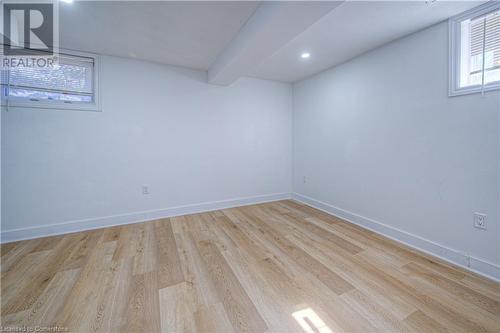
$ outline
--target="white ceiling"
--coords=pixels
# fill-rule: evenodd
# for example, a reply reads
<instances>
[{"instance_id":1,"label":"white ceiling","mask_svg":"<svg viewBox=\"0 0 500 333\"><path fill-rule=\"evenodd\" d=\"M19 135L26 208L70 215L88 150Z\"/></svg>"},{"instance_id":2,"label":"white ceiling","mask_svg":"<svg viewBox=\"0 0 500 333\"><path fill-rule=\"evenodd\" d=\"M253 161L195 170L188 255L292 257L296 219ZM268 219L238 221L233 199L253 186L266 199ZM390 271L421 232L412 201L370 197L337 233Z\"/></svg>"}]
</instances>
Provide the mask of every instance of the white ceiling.
<instances>
[{"instance_id":1,"label":"white ceiling","mask_svg":"<svg viewBox=\"0 0 500 333\"><path fill-rule=\"evenodd\" d=\"M259 65L251 75L260 78L292 82L302 79L344 62L356 56L396 39L430 26L482 3L477 1L438 1L428 4L424 1L351 1L341 4ZM300 59L300 54L305 51L311 52L311 57L306 60Z\"/></svg>"},{"instance_id":2,"label":"white ceiling","mask_svg":"<svg viewBox=\"0 0 500 333\"><path fill-rule=\"evenodd\" d=\"M135 58L161 63L197 69L207 70L228 42L233 38L259 5L259 2L241 2L223 1L219 2L193 1L174 2L170 1L76 1L71 4L60 2L59 6L60 16L60 47L68 49Z\"/></svg>"},{"instance_id":3,"label":"white ceiling","mask_svg":"<svg viewBox=\"0 0 500 333\"><path fill-rule=\"evenodd\" d=\"M288 82L294 82L346 61L371 49L444 20L451 16L478 5L485 1L449 1L439 0L435 2L415 1L388 1L310 2L208 1L134 1L76 1L72 4L60 3L60 47L70 49L133 58L208 71L214 83L227 85L242 75ZM309 51L312 56L306 60L300 59L300 52Z\"/></svg>"},{"instance_id":4,"label":"white ceiling","mask_svg":"<svg viewBox=\"0 0 500 333\"><path fill-rule=\"evenodd\" d=\"M214 84L227 85L233 82L241 76L249 75L258 65L267 59L321 18L342 3L337 1L298 1L288 2L268 1L262 3L238 33L225 48L208 70L208 81Z\"/></svg>"}]
</instances>

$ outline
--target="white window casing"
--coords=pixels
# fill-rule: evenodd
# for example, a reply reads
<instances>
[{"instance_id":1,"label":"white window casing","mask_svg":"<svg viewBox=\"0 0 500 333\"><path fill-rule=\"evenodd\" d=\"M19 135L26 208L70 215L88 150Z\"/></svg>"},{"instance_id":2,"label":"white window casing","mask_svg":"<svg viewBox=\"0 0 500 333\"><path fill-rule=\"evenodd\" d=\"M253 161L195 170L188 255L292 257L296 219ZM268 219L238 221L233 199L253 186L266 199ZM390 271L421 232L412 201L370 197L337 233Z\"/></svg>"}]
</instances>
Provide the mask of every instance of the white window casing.
<instances>
[{"instance_id":1,"label":"white window casing","mask_svg":"<svg viewBox=\"0 0 500 333\"><path fill-rule=\"evenodd\" d=\"M473 93L478 93L500 89L500 2L494 1L477 7L449 19L449 95L454 96Z\"/></svg>"},{"instance_id":2,"label":"white window casing","mask_svg":"<svg viewBox=\"0 0 500 333\"><path fill-rule=\"evenodd\" d=\"M2 70L1 91L2 105L12 108L22 107L27 108L58 109L71 110L101 111L99 79L100 69L100 56L79 52L70 52L60 51L58 65L52 68L15 67L9 70Z\"/></svg>"}]
</instances>

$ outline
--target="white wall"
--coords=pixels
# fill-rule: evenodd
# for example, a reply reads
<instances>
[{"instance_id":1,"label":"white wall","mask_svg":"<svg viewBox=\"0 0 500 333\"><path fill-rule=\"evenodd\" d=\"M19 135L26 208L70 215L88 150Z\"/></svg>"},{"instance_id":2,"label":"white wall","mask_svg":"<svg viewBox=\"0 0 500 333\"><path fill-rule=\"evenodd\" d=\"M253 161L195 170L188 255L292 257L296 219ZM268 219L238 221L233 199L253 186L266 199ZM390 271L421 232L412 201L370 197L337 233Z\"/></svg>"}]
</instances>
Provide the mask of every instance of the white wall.
<instances>
[{"instance_id":1,"label":"white wall","mask_svg":"<svg viewBox=\"0 0 500 333\"><path fill-rule=\"evenodd\" d=\"M344 64L294 85L293 150L293 190L311 202L353 218L360 222L431 251L453 260L454 254L467 253L479 261L475 268L481 270L490 263L499 263L499 211L500 93L496 92L448 98L447 94L448 84L448 54L447 23L442 23L372 51ZM472 228L473 212L488 213L488 231L483 231ZM489 274L494 275L500 271L491 264Z\"/></svg>"},{"instance_id":2,"label":"white wall","mask_svg":"<svg viewBox=\"0 0 500 333\"><path fill-rule=\"evenodd\" d=\"M208 202L258 196L255 200L271 198L273 194L291 192L291 85L255 79L242 79L228 88L206 84L206 73L111 57L102 57L101 72L102 112L28 109L12 109L8 112L2 110L2 196L3 202L2 237L7 238L31 235L27 232L8 234L10 230L44 226L86 219L105 218L94 222L82 221L83 226L94 226L111 221L120 222L143 217L140 212ZM140 188L143 184L149 185L150 195L143 195ZM72 229L42 228L41 233ZM115 218L120 214L133 214L129 216Z\"/></svg>"},{"instance_id":3,"label":"white wall","mask_svg":"<svg viewBox=\"0 0 500 333\"><path fill-rule=\"evenodd\" d=\"M283 197L293 189L300 197L358 222L371 221L367 226L441 255L462 264L453 254L468 253L479 266L472 267L494 276L500 256L500 193L500 92L447 98L447 25L443 23L370 52L347 63L294 85L293 94L289 85L254 79L242 79L229 87L207 85L204 73L119 58L102 57L101 75L103 112L21 109L1 110L2 210L2 240L75 230L78 226L93 227L213 207L206 205L168 210L173 207L242 198L251 199L227 201L226 205ZM488 231L482 231L472 228L472 212L488 213ZM141 185L149 185L150 195L141 194Z\"/></svg>"}]
</instances>

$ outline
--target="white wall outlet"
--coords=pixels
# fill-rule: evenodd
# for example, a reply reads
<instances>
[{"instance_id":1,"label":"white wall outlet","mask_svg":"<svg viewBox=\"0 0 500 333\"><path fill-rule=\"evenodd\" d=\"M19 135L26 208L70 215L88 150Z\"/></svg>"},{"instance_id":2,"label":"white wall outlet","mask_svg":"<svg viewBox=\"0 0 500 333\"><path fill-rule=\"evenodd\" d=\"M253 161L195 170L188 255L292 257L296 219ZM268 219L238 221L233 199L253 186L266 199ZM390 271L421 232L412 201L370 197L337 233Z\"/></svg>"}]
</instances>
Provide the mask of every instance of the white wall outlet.
<instances>
[{"instance_id":1,"label":"white wall outlet","mask_svg":"<svg viewBox=\"0 0 500 333\"><path fill-rule=\"evenodd\" d=\"M481 229L486 230L487 228L486 224L487 216L486 214L476 213L474 213L474 227L477 228Z\"/></svg>"},{"instance_id":2,"label":"white wall outlet","mask_svg":"<svg viewBox=\"0 0 500 333\"><path fill-rule=\"evenodd\" d=\"M306 176L303 176L303 182L304 184L308 181L307 180Z\"/></svg>"},{"instance_id":3,"label":"white wall outlet","mask_svg":"<svg viewBox=\"0 0 500 333\"><path fill-rule=\"evenodd\" d=\"M149 194L149 191L148 186L144 185L142 187L142 194L145 195Z\"/></svg>"}]
</instances>

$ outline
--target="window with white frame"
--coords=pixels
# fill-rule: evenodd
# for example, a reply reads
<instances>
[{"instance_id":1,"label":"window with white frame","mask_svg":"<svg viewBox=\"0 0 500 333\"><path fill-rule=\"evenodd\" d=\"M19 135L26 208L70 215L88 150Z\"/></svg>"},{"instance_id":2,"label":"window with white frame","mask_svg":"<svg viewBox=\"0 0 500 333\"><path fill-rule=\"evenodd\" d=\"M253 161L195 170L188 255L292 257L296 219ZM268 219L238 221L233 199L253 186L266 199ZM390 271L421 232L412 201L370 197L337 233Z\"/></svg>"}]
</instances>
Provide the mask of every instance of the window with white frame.
<instances>
[{"instance_id":1,"label":"window with white frame","mask_svg":"<svg viewBox=\"0 0 500 333\"><path fill-rule=\"evenodd\" d=\"M88 110L99 111L98 82L98 60L96 56L59 54L59 62L52 67L16 67L2 71L2 94L3 104L14 107L25 107Z\"/></svg>"},{"instance_id":2,"label":"window with white frame","mask_svg":"<svg viewBox=\"0 0 500 333\"><path fill-rule=\"evenodd\" d=\"M449 23L450 33L450 96L463 94L481 92L500 89L500 2L494 1L485 4L450 19Z\"/></svg>"}]
</instances>

